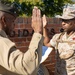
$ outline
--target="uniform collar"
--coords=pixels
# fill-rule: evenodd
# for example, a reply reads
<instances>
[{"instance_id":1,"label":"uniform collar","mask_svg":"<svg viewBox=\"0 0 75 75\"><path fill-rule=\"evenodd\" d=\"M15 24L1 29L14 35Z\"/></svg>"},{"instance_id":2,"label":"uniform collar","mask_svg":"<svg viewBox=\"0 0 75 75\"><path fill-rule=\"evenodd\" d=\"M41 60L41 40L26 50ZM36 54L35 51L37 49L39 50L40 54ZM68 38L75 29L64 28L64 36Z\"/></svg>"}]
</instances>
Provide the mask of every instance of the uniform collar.
<instances>
[{"instance_id":1,"label":"uniform collar","mask_svg":"<svg viewBox=\"0 0 75 75\"><path fill-rule=\"evenodd\" d=\"M0 36L3 37L7 38L8 37L5 32L6 31L0 30Z\"/></svg>"},{"instance_id":2,"label":"uniform collar","mask_svg":"<svg viewBox=\"0 0 75 75\"><path fill-rule=\"evenodd\" d=\"M67 33L65 33L67 39L68 38L69 39L75 36L75 32L72 34L68 37L67 38Z\"/></svg>"}]
</instances>

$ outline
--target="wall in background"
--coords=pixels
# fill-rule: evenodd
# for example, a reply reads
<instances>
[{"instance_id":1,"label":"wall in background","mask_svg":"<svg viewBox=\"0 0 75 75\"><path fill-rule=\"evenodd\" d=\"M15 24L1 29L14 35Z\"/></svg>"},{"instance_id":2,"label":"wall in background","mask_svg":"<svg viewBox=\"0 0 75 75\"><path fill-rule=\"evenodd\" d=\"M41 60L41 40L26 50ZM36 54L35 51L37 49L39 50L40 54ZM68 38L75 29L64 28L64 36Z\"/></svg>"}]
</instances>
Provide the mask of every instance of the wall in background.
<instances>
[{"instance_id":1,"label":"wall in background","mask_svg":"<svg viewBox=\"0 0 75 75\"><path fill-rule=\"evenodd\" d=\"M15 27L13 32L11 33L9 38L14 42L16 43L17 48L19 48L22 52L26 52L28 48L30 41L32 37L33 32L34 32L32 28L31 27L31 18L24 18L20 17L16 19L15 23ZM48 24L47 22L48 25L47 26L49 33L49 35L50 39L51 39L53 35L62 31L59 19L57 18L47 18ZM55 51L52 51L52 52L43 64L46 66L50 73L50 75L53 75L54 74L55 66L56 59L55 58Z\"/></svg>"}]
</instances>

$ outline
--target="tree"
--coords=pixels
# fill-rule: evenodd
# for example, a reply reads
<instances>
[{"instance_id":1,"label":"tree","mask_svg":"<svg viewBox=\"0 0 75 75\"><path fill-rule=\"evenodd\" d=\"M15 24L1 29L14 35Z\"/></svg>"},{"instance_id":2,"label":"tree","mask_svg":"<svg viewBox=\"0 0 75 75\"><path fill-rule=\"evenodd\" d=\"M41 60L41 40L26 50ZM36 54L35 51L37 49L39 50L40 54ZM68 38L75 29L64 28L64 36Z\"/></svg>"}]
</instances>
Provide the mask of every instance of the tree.
<instances>
[{"instance_id":1,"label":"tree","mask_svg":"<svg viewBox=\"0 0 75 75\"><path fill-rule=\"evenodd\" d=\"M25 16L31 16L33 7L36 6L41 9L42 15L45 14L49 17L52 17L56 15L57 13L57 15L62 13L63 6L69 3L74 4L72 3L75 3L70 0L3 0L6 2L13 3L14 2L16 6L17 6L20 11L19 12L20 15Z\"/></svg>"},{"instance_id":2,"label":"tree","mask_svg":"<svg viewBox=\"0 0 75 75\"><path fill-rule=\"evenodd\" d=\"M70 0L43 0L44 7L43 5L42 9L42 13L48 15L46 16L51 16L49 17L57 15L62 13L63 7L68 3L72 4L74 3Z\"/></svg>"}]
</instances>

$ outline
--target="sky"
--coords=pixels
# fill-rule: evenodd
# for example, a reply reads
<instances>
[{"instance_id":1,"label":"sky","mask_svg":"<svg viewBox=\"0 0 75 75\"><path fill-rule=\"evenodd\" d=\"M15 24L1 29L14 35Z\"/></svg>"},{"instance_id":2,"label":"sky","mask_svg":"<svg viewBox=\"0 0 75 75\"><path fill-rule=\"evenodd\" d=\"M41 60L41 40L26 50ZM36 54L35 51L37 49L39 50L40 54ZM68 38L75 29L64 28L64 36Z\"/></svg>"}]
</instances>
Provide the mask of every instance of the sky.
<instances>
[{"instance_id":1,"label":"sky","mask_svg":"<svg viewBox=\"0 0 75 75\"><path fill-rule=\"evenodd\" d=\"M74 1L75 3L75 0L71 0Z\"/></svg>"}]
</instances>

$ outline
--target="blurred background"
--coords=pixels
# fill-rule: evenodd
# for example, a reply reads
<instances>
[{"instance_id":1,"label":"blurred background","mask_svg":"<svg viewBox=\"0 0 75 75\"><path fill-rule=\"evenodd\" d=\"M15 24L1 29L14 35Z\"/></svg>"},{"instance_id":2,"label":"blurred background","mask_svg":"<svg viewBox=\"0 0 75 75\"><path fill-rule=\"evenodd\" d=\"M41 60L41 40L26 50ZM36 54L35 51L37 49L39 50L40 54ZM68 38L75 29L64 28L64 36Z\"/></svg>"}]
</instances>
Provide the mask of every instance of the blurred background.
<instances>
[{"instance_id":1,"label":"blurred background","mask_svg":"<svg viewBox=\"0 0 75 75\"><path fill-rule=\"evenodd\" d=\"M59 18L56 17L62 14L63 7L64 8L68 7L66 6L71 6L75 8L75 0L1 0L5 3L9 3L8 4L12 3L15 4L16 8L17 6L18 12L17 14L20 16L15 20L15 27L13 31L10 35L8 35L10 39L11 40L16 43L17 48L19 48L22 52L26 52L28 48L30 42L33 34L34 32L31 27L31 20L32 10L34 6L37 6L41 11L42 16L44 13L47 17L47 21L48 23L47 28L49 32L49 35L50 39L52 38L54 34L61 32L63 32L63 29L61 27L61 22ZM41 64L47 69L49 73L49 75L54 75L55 69L56 58L55 54L56 56L54 49L48 56L44 62ZM9 18L9 22L10 24L10 20ZM38 75L42 75L44 74L40 74Z\"/></svg>"}]
</instances>

